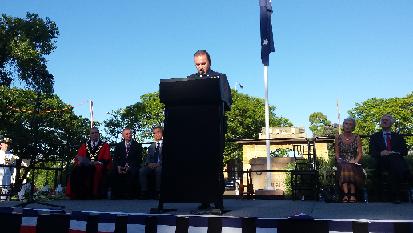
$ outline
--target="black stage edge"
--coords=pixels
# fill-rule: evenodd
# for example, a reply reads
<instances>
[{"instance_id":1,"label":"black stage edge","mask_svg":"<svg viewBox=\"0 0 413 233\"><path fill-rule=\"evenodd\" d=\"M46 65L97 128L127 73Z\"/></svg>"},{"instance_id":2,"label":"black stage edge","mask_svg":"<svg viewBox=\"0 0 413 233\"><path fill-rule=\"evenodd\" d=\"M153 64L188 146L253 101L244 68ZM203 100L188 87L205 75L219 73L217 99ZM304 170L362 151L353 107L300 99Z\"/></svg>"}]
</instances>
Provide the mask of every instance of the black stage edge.
<instances>
[{"instance_id":1,"label":"black stage edge","mask_svg":"<svg viewBox=\"0 0 413 233\"><path fill-rule=\"evenodd\" d=\"M158 206L157 208L151 208L150 210L150 214L162 214L164 213L177 211L177 209L165 209L163 204L164 204L163 202L159 201Z\"/></svg>"}]
</instances>

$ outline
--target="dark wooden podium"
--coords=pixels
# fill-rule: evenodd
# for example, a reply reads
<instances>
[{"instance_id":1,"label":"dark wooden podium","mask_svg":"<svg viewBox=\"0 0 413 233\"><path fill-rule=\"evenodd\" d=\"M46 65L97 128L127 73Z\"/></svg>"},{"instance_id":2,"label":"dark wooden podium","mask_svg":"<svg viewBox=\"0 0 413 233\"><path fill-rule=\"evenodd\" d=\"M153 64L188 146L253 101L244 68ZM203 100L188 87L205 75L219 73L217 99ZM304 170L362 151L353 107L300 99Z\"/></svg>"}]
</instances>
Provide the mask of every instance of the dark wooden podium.
<instances>
[{"instance_id":1,"label":"dark wooden podium","mask_svg":"<svg viewBox=\"0 0 413 233\"><path fill-rule=\"evenodd\" d=\"M160 101L165 104L165 114L163 148L162 174L161 189L159 203L161 209L164 203L209 203L222 199L223 189L223 157L225 125L224 111L229 108L230 100L229 86L226 77L220 78L166 79L160 81Z\"/></svg>"}]
</instances>

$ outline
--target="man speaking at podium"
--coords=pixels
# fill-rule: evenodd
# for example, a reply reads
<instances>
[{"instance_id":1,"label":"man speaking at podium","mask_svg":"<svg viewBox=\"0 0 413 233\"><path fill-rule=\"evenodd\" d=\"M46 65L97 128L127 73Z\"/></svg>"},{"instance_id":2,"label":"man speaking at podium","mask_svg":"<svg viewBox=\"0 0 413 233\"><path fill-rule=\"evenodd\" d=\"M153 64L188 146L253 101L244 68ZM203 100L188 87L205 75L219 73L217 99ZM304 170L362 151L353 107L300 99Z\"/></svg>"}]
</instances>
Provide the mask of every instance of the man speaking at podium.
<instances>
[{"instance_id":1,"label":"man speaking at podium","mask_svg":"<svg viewBox=\"0 0 413 233\"><path fill-rule=\"evenodd\" d=\"M196 68L198 72L190 75L186 78L216 78L223 79L222 86L222 93L224 97L225 107L225 111L230 110L231 104L232 104L232 100L230 88L227 79L226 75L218 72L216 72L211 69L210 70L211 64L211 59L209 53L205 50L198 50L194 55L194 63Z\"/></svg>"},{"instance_id":2,"label":"man speaking at podium","mask_svg":"<svg viewBox=\"0 0 413 233\"><path fill-rule=\"evenodd\" d=\"M231 92L226 75L221 73L216 72L210 69L211 65L211 59L209 53L205 50L198 50L194 55L194 63L198 73L191 74L186 78L214 78L221 79L221 93L223 97L224 107L225 111L230 110L232 102ZM222 141L221 143L222 147L220 151L221 157L221 161L219 161L220 165L220 171L216 171L221 174L219 174L219 183L221 188L220 193L220 198L214 202L215 208L223 210L224 209L222 196L225 190L224 183L224 178L222 168L223 170L223 153L224 149L225 137L222 137ZM204 202L197 208L200 210L206 210L211 208L209 203ZM226 131L226 119L225 117L224 130L224 134Z\"/></svg>"}]
</instances>

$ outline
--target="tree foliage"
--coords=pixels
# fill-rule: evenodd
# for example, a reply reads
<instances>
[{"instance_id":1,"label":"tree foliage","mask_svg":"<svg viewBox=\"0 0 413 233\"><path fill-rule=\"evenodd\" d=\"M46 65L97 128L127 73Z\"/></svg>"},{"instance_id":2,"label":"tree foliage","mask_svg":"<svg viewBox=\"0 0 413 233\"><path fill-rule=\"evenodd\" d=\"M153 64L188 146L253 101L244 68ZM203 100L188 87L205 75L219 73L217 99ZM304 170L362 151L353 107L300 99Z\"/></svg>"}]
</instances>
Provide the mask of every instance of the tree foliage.
<instances>
[{"instance_id":1,"label":"tree foliage","mask_svg":"<svg viewBox=\"0 0 413 233\"><path fill-rule=\"evenodd\" d=\"M88 133L89 120L78 116L74 114L72 107L64 103L58 96L54 95L40 94L33 91L14 88L9 88L5 86L0 86L0 134L4 136L12 139L12 145L13 153L24 159L29 159L34 158L38 161L55 161L57 160L70 161L76 152L78 145L84 140ZM22 179L26 178L23 173Z\"/></svg>"},{"instance_id":2,"label":"tree foliage","mask_svg":"<svg viewBox=\"0 0 413 233\"><path fill-rule=\"evenodd\" d=\"M321 112L315 112L311 114L310 114L309 118L310 126L309 128L312 132L315 137L318 136L333 136L337 134L338 132L338 126L336 125L332 125L331 121L327 119L329 118Z\"/></svg>"},{"instance_id":3,"label":"tree foliage","mask_svg":"<svg viewBox=\"0 0 413 233\"><path fill-rule=\"evenodd\" d=\"M139 141L151 140L152 132L152 128L158 125L162 125L164 118L163 111L164 113L164 105L160 103L159 96L158 92L144 94L140 97L140 101L132 105L128 106L124 108L118 109L111 112L111 117L104 121L105 131L106 132L108 141L115 142L120 139L121 132L124 128L128 128L132 129L135 133L134 138Z\"/></svg>"},{"instance_id":4,"label":"tree foliage","mask_svg":"<svg viewBox=\"0 0 413 233\"><path fill-rule=\"evenodd\" d=\"M350 116L356 119L357 123L355 132L361 135L369 135L381 129L379 124L381 117L385 114L390 114L394 117L395 121L393 126L395 131L404 134L413 134L413 92L404 97L384 98L372 98L360 103L356 103L355 107L348 112ZM406 140L410 146L413 146L413 138L409 136Z\"/></svg>"},{"instance_id":5,"label":"tree foliage","mask_svg":"<svg viewBox=\"0 0 413 233\"><path fill-rule=\"evenodd\" d=\"M110 118L104 122L106 132L112 141L118 140L122 129L126 127L133 129L138 133L138 138L140 141L151 140L152 138L151 130L153 126L162 124L164 120L164 105L159 101L159 92L155 92L142 95L139 102L121 109L113 111ZM265 125L264 104L264 100L259 98L249 96L232 90L233 105L231 111L227 112L226 115L228 124L226 138L229 139L247 139L257 138L262 129ZM225 161L232 159L242 159L242 150L241 146L235 143L226 143L226 147L224 153ZM275 106L270 106L270 126L292 126L292 123L286 118L275 116Z\"/></svg>"},{"instance_id":6,"label":"tree foliage","mask_svg":"<svg viewBox=\"0 0 413 233\"><path fill-rule=\"evenodd\" d=\"M228 119L228 129L226 137L236 139L246 139L244 138L253 139L258 138L258 136L261 131L262 127L265 127L265 118L264 99L259 98L240 93L232 89L232 95L233 103L231 111L227 112L226 115ZM281 117L277 117L275 113L276 106L270 106L270 126L292 126L292 123L288 119Z\"/></svg>"},{"instance_id":7,"label":"tree foliage","mask_svg":"<svg viewBox=\"0 0 413 233\"><path fill-rule=\"evenodd\" d=\"M255 97L240 93L232 89L232 96L233 102L231 110L226 113L228 126L226 136L227 139L257 139L260 132L265 125L265 104L264 99ZM232 160L242 160L242 146L232 142L230 142L226 144L224 154L224 162ZM270 127L286 127L294 125L286 118L276 116L275 112L276 106L270 106Z\"/></svg>"},{"instance_id":8,"label":"tree foliage","mask_svg":"<svg viewBox=\"0 0 413 233\"><path fill-rule=\"evenodd\" d=\"M21 80L26 86L39 92L46 93L53 93L54 76L47 71L47 61L44 55L49 55L56 47L56 39L59 34L58 28L55 23L48 18L42 19L37 14L27 13L25 19L12 17L2 14L0 21L0 85L4 85L10 87L13 81Z\"/></svg>"}]
</instances>

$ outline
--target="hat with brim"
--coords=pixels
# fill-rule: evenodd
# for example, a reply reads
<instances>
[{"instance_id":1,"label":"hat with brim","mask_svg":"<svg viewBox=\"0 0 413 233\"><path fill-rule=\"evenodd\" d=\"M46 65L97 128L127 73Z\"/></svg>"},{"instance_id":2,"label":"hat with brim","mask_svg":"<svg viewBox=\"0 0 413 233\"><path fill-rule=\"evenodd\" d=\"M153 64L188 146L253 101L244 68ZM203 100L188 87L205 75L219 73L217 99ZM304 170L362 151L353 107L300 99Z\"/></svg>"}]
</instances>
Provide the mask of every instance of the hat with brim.
<instances>
[{"instance_id":1,"label":"hat with brim","mask_svg":"<svg viewBox=\"0 0 413 233\"><path fill-rule=\"evenodd\" d=\"M1 136L0 143L3 143L10 144L11 140L10 138L2 137Z\"/></svg>"}]
</instances>

